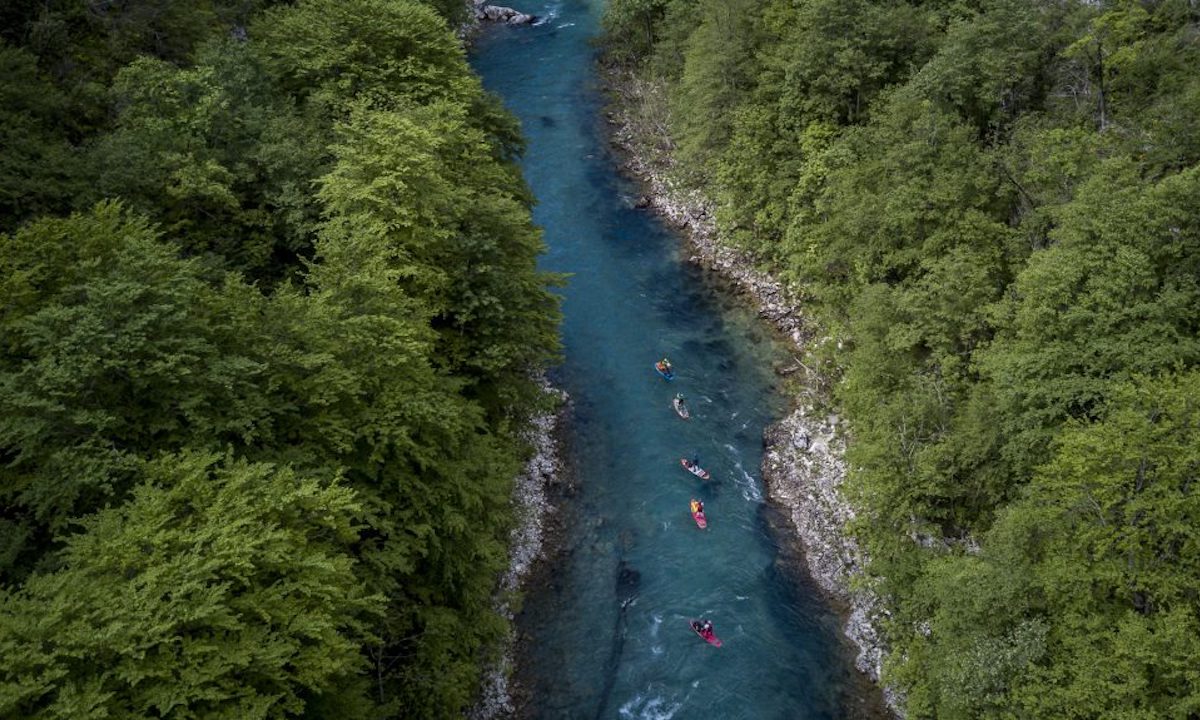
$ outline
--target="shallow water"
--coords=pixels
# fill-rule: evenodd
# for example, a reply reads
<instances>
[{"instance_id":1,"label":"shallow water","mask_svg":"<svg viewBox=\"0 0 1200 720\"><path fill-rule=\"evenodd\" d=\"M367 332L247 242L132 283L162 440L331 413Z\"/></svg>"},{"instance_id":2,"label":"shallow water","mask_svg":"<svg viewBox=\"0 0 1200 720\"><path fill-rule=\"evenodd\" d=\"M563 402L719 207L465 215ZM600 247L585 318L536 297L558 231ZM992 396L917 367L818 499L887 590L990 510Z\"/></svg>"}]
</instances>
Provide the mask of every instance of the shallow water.
<instances>
[{"instance_id":1,"label":"shallow water","mask_svg":"<svg viewBox=\"0 0 1200 720\"><path fill-rule=\"evenodd\" d=\"M530 696L522 714L535 718L840 718L854 713L856 678L837 633L837 618L776 544L759 474L763 428L785 410L773 369L787 358L755 315L721 295L682 255L681 242L649 214L630 207L637 190L618 176L603 139L601 98L595 86L593 48L602 2L584 0L505 2L544 19L536 27L490 27L477 42L471 60L486 82L520 118L529 143L523 170L539 201L534 214L549 244L543 268L573 274L563 293L565 362L553 379L575 399L567 431L567 454L580 490L566 503L566 546L544 586L531 588L517 625L526 641L520 676ZM710 617L725 647L709 647L689 629L689 618ZM683 471L678 459L695 454L714 477L706 483ZM692 496L704 500L710 525L704 532L695 526L687 509ZM651 367L662 355L670 356L678 376L668 384ZM684 392L693 417L685 423L670 408L675 392Z\"/></svg>"}]
</instances>

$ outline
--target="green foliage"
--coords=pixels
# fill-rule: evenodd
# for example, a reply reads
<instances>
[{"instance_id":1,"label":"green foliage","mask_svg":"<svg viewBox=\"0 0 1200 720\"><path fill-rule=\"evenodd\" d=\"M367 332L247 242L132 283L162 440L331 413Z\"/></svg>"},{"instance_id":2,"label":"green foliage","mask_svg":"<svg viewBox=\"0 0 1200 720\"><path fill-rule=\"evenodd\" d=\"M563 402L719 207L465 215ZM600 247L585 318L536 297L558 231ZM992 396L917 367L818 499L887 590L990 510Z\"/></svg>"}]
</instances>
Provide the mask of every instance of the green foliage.
<instances>
[{"instance_id":1,"label":"green foliage","mask_svg":"<svg viewBox=\"0 0 1200 720\"><path fill-rule=\"evenodd\" d=\"M137 468L142 484L126 506L102 511L83 523L83 531L66 542L59 569L33 578L18 591L0 599L0 646L6 659L0 675L0 713L7 717L216 717L277 718L304 715L311 698L326 695L348 700L338 717L364 717L362 705L355 707L353 685L364 664L358 645L370 641L369 622L379 613L382 597L369 595L354 574L349 549L357 537L358 508L352 493L337 483L300 477L288 470L202 455L166 456Z\"/></svg>"},{"instance_id":2,"label":"green foliage","mask_svg":"<svg viewBox=\"0 0 1200 720\"><path fill-rule=\"evenodd\" d=\"M30 519L55 531L62 530L72 518L122 498L130 486L136 458L190 444L212 444L252 435L265 410L257 385L262 367L250 359L228 351L226 339L238 330L221 317L220 296L199 277L198 265L177 259L146 222L109 203L89 214L33 223L10 237L0 237L0 295L6 299L0 323L5 338L0 368L0 442L8 454L2 491L5 503L20 506Z\"/></svg>"},{"instance_id":3,"label":"green foliage","mask_svg":"<svg viewBox=\"0 0 1200 720\"><path fill-rule=\"evenodd\" d=\"M142 0L95 8L19 4L0 12L30 32L3 34L24 48L0 47L6 151L0 169L0 439L0 646L9 661L0 677L0 715L18 717L460 717L475 697L481 660L507 628L492 609L492 591L507 558L510 485L528 450L518 434L528 413L545 402L531 376L557 356L558 301L547 290L557 279L536 271L542 238L530 220L531 197L514 162L522 149L517 123L472 75L446 20L459 17L462 5L396 0L206 3Z\"/></svg>"},{"instance_id":4,"label":"green foliage","mask_svg":"<svg viewBox=\"0 0 1200 720\"><path fill-rule=\"evenodd\" d=\"M198 67L181 69L156 59L142 58L125 67L115 79L111 93L120 112L115 129L95 143L89 155L95 198L119 196L162 223L188 255L205 255L220 263L262 279L275 280L299 256L309 256L319 211L309 186L324 167L329 130L296 112L248 46L226 40L204 47Z\"/></svg>"},{"instance_id":5,"label":"green foliage","mask_svg":"<svg viewBox=\"0 0 1200 720\"><path fill-rule=\"evenodd\" d=\"M672 113L681 157L685 158L691 167L700 171L715 155L715 151L728 141L731 131L731 118L723 111L737 106L751 85L751 66L749 62L755 42L755 33L749 18L750 0L702 0L694 11L699 23L689 36L684 51L682 73L672 95Z\"/></svg>"},{"instance_id":6,"label":"green foliage","mask_svg":"<svg viewBox=\"0 0 1200 720\"><path fill-rule=\"evenodd\" d=\"M848 419L850 477L846 487L860 514L853 530L871 558L869 582L889 604L890 679L906 691L908 717L1188 718L1197 713L1195 665L1198 567L1181 557L1194 523L1196 368L1200 363L1199 106L1200 12L1187 1L1041 4L1023 0L915 3L780 1L715 9L704 2L668 2L652 24L652 48L624 36L607 39L614 58L633 61L667 87L678 177L713 199L721 233L791 284L829 339L819 350L833 404ZM629 32L631 3L613 7L610 32Z\"/></svg>"},{"instance_id":7,"label":"green foliage","mask_svg":"<svg viewBox=\"0 0 1200 720\"><path fill-rule=\"evenodd\" d=\"M0 231L10 231L21 222L42 213L59 211L68 206L71 195L79 189L73 177L77 172L67 139L60 125L65 118L65 101L60 91L37 73L35 57L22 49L14 48L0 42L0 147L3 151L0 155Z\"/></svg>"},{"instance_id":8,"label":"green foliage","mask_svg":"<svg viewBox=\"0 0 1200 720\"><path fill-rule=\"evenodd\" d=\"M339 132L335 169L322 179L319 194L331 216L323 231L322 256L339 260L342 253L362 254L364 244L383 254L410 296L422 300L440 334L436 355L442 367L472 377L491 380L479 390L485 397L495 395L494 381L513 382L531 366L548 360L546 349L555 347L556 304L530 269L542 247L539 232L531 225L522 190L505 167L488 162L490 149L482 133L469 125L463 108L443 101L408 111L381 111L358 108Z\"/></svg>"},{"instance_id":9,"label":"green foliage","mask_svg":"<svg viewBox=\"0 0 1200 720\"><path fill-rule=\"evenodd\" d=\"M250 28L252 36L261 39L263 55L287 92L314 105L321 112L341 116L352 99L387 108L406 103L423 104L437 100L464 103L480 92L479 83L465 63L463 50L434 9L416 0L311 0L292 7L280 7L261 14Z\"/></svg>"},{"instance_id":10,"label":"green foliage","mask_svg":"<svg viewBox=\"0 0 1200 720\"><path fill-rule=\"evenodd\" d=\"M186 63L194 49L207 38L229 32L242 25L258 6L269 4L271 0L131 0L107 3L84 3L61 0L33 3L18 0L7 4L11 23L2 24L7 42L23 45L37 56L40 69L55 79L67 98L70 113L61 121L74 141L105 127L107 112L106 92L115 74L139 56L151 56L176 64Z\"/></svg>"},{"instance_id":11,"label":"green foliage","mask_svg":"<svg viewBox=\"0 0 1200 720\"><path fill-rule=\"evenodd\" d=\"M1024 497L1003 511L979 556L951 556L932 564L929 590L937 600L925 663L932 677L928 713L953 718L1020 713L1036 717L1185 717L1196 709L1197 601L1193 584L1198 572L1194 521L1200 509L1193 488L1200 459L1196 398L1200 397L1200 375L1194 372L1152 380L1143 376L1115 387L1095 423L1073 423L1057 441L1051 461L1038 470ZM933 660L944 653L950 663Z\"/></svg>"},{"instance_id":12,"label":"green foliage","mask_svg":"<svg viewBox=\"0 0 1200 720\"><path fill-rule=\"evenodd\" d=\"M996 308L1005 330L978 360L999 390L1013 465L1026 468L1041 461L1055 429L1067 417L1086 418L1101 400L1111 379L1193 365L1200 359L1196 311L1200 306L1195 249L1200 240L1193 214L1200 176L1195 169L1155 186L1143 187L1127 161L1113 160L1099 165L1091 178L1059 213L1058 225L1051 234L1054 245L1034 255L1013 285L1013 294Z\"/></svg>"},{"instance_id":13,"label":"green foliage","mask_svg":"<svg viewBox=\"0 0 1200 720\"><path fill-rule=\"evenodd\" d=\"M612 46L614 50L622 59L648 55L653 51L656 37L656 28L662 20L669 2L665 0L614 0L607 4L603 18L603 25L605 34L620 41Z\"/></svg>"}]
</instances>

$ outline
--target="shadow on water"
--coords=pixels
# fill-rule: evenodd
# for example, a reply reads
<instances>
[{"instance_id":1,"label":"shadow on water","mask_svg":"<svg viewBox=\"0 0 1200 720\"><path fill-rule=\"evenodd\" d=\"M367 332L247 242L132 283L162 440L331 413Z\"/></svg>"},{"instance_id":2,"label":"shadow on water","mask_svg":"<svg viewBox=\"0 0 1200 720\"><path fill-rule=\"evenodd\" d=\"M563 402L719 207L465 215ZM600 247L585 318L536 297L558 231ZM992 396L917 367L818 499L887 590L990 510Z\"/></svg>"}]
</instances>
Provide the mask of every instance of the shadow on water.
<instances>
[{"instance_id":1,"label":"shadow on water","mask_svg":"<svg viewBox=\"0 0 1200 720\"><path fill-rule=\"evenodd\" d=\"M854 668L856 648L841 632L841 617L809 574L806 557L797 537L787 511L771 502L759 506L757 521L775 548L775 561L764 570L765 583L772 591L772 606L782 622L787 623L785 608L800 608L794 617L804 618L797 626L798 631L829 639L829 644L825 651L830 655L840 658L841 662L832 665L837 681L827 685L826 702L841 709L837 720L889 720L892 716L883 701L877 687Z\"/></svg>"},{"instance_id":2,"label":"shadow on water","mask_svg":"<svg viewBox=\"0 0 1200 720\"><path fill-rule=\"evenodd\" d=\"M620 605L612 636L609 658L606 664L605 682L601 694L601 699L596 715L597 720L603 718L609 705L620 667L626 635L627 611L636 598L640 579L640 573L628 565L624 559L618 563L615 586L615 593Z\"/></svg>"}]
</instances>

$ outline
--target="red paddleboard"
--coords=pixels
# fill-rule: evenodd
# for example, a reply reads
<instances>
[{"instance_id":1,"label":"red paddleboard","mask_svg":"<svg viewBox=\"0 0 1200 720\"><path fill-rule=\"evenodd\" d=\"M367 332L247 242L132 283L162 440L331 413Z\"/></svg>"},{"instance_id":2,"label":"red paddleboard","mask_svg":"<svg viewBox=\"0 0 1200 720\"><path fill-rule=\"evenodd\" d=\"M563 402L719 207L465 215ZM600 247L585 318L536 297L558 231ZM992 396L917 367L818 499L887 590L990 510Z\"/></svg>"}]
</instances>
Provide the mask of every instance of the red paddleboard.
<instances>
[{"instance_id":1,"label":"red paddleboard","mask_svg":"<svg viewBox=\"0 0 1200 720\"><path fill-rule=\"evenodd\" d=\"M704 470L697 465L693 464L685 458L681 458L680 463L686 470L700 478L706 480L711 477L709 472Z\"/></svg>"},{"instance_id":2,"label":"red paddleboard","mask_svg":"<svg viewBox=\"0 0 1200 720\"><path fill-rule=\"evenodd\" d=\"M706 635L699 630L696 624L699 621L693 620L689 621L689 625L694 632L708 643L716 647L722 647L722 641L714 635L716 633L711 633Z\"/></svg>"},{"instance_id":3,"label":"red paddleboard","mask_svg":"<svg viewBox=\"0 0 1200 720\"><path fill-rule=\"evenodd\" d=\"M690 507L692 516L700 529L706 529L707 525L706 517L703 511L699 509L699 504L697 500L692 499Z\"/></svg>"}]
</instances>

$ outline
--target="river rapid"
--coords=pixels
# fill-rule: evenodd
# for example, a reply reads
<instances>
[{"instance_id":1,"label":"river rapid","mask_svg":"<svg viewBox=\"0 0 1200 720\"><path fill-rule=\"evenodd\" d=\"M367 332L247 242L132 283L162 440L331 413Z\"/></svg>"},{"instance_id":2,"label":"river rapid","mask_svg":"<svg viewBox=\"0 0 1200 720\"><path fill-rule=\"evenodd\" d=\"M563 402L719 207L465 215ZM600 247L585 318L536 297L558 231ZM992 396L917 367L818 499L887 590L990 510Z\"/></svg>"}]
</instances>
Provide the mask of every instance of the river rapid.
<instances>
[{"instance_id":1,"label":"river rapid","mask_svg":"<svg viewBox=\"0 0 1200 720\"><path fill-rule=\"evenodd\" d=\"M763 322L687 262L680 239L647 212L632 207L639 189L623 178L605 140L593 45L603 8L600 0L507 3L540 17L536 26L487 26L474 41L471 61L486 83L520 119L529 144L522 169L538 201L533 218L545 231L544 269L571 275L563 295L565 362L551 378L574 398L564 428L564 460L576 491L563 501L561 548L527 593L516 624L521 638L517 680L523 689L522 718L679 718L830 719L863 716L869 703L839 630L838 617L804 574L801 560L777 527L785 524L765 502L760 472L763 429L787 410L775 370L791 360ZM724 647L711 647L689 629L690 618L710 618ZM696 456L713 477L704 482L683 470L679 458ZM700 531L689 514L689 499L703 499L710 527ZM654 372L654 361L669 355L678 376L670 383ZM686 422L674 413L670 399L682 392L693 416Z\"/></svg>"}]
</instances>

